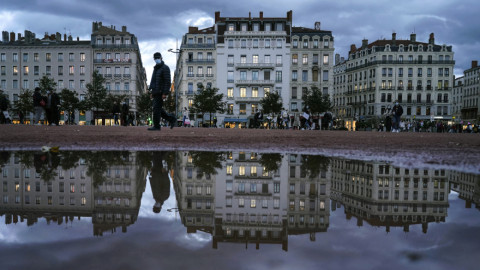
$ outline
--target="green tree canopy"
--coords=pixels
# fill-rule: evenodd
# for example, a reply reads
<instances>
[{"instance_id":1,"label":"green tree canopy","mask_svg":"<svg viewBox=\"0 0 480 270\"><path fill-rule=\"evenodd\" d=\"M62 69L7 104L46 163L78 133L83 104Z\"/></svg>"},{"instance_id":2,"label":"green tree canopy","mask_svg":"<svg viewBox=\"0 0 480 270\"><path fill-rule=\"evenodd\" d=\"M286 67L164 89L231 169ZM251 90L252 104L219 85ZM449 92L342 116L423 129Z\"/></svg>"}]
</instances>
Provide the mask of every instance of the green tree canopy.
<instances>
[{"instance_id":1,"label":"green tree canopy","mask_svg":"<svg viewBox=\"0 0 480 270\"><path fill-rule=\"evenodd\" d=\"M60 92L59 96L61 100L60 109L67 112L69 116L73 114L74 114L75 111L80 109L81 105L78 97L78 93L74 91L65 88Z\"/></svg>"},{"instance_id":2,"label":"green tree canopy","mask_svg":"<svg viewBox=\"0 0 480 270\"><path fill-rule=\"evenodd\" d=\"M21 112L26 116L28 113L33 112L34 107L33 106L33 91L26 89L27 90L22 90L20 91L20 95L18 96L18 100L14 101L13 106L13 110L17 115Z\"/></svg>"},{"instance_id":3,"label":"green tree canopy","mask_svg":"<svg viewBox=\"0 0 480 270\"><path fill-rule=\"evenodd\" d=\"M224 153L220 152L207 152L197 151L193 151L188 153L192 156L192 164L202 172L202 174L211 175L217 175L217 169L222 169L223 167L221 162L225 160Z\"/></svg>"},{"instance_id":4,"label":"green tree canopy","mask_svg":"<svg viewBox=\"0 0 480 270\"><path fill-rule=\"evenodd\" d=\"M260 104L265 114L269 114L271 113L276 114L280 113L281 110L283 105L281 99L280 95L276 92L267 92L265 97L260 100Z\"/></svg>"},{"instance_id":5,"label":"green tree canopy","mask_svg":"<svg viewBox=\"0 0 480 270\"><path fill-rule=\"evenodd\" d=\"M103 76L96 70L92 73L92 81L86 85L87 91L85 98L85 110L91 110L94 112L100 109L105 109L105 101L107 97L107 91L104 85L105 80Z\"/></svg>"},{"instance_id":6,"label":"green tree canopy","mask_svg":"<svg viewBox=\"0 0 480 270\"><path fill-rule=\"evenodd\" d=\"M150 93L146 92L139 95L136 100L137 113L137 117L138 119L146 121L149 117L151 117L153 112L152 105L152 100L150 96Z\"/></svg>"},{"instance_id":7,"label":"green tree canopy","mask_svg":"<svg viewBox=\"0 0 480 270\"><path fill-rule=\"evenodd\" d=\"M212 88L210 87L204 88L203 84L198 84L198 93L194 97L193 103L191 111L195 113L205 114L208 113L210 114L210 119L212 119L212 114L217 112L224 113L225 111L226 102L222 101L223 99L223 94L217 94L219 90L218 88Z\"/></svg>"},{"instance_id":8,"label":"green tree canopy","mask_svg":"<svg viewBox=\"0 0 480 270\"><path fill-rule=\"evenodd\" d=\"M41 94L44 95L46 95L47 90L50 89L55 90L57 86L57 84L53 78L49 78L48 76L44 75L40 80L39 85Z\"/></svg>"},{"instance_id":9,"label":"green tree canopy","mask_svg":"<svg viewBox=\"0 0 480 270\"><path fill-rule=\"evenodd\" d=\"M311 114L319 114L330 110L332 107L329 96L328 94L324 95L321 90L318 87L314 86L310 89L306 89L302 96L302 99L304 103L304 106L308 107Z\"/></svg>"},{"instance_id":10,"label":"green tree canopy","mask_svg":"<svg viewBox=\"0 0 480 270\"><path fill-rule=\"evenodd\" d=\"M259 161L262 166L263 167L264 167L266 171L270 171L269 172L278 170L282 160L282 155L277 153L264 153L266 154L262 154L260 159Z\"/></svg>"}]
</instances>

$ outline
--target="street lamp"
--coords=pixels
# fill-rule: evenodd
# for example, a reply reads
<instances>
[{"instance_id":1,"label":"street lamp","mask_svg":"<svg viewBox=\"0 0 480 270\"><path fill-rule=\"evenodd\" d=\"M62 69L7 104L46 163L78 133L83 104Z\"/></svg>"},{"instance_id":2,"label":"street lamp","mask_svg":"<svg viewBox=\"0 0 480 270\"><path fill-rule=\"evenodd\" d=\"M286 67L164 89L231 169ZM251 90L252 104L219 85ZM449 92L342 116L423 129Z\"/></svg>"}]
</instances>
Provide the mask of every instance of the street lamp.
<instances>
[{"instance_id":1,"label":"street lamp","mask_svg":"<svg viewBox=\"0 0 480 270\"><path fill-rule=\"evenodd\" d=\"M179 117L178 116L178 89L176 89L175 82L174 80L175 98L175 118ZM177 59L176 57L177 62L176 65L178 65L179 55L181 54L182 50L180 49L171 49L171 48L167 50L169 52L177 54ZM176 74L175 74L174 75L174 79L176 78ZM176 69L177 70L176 68L175 73L176 73Z\"/></svg>"}]
</instances>

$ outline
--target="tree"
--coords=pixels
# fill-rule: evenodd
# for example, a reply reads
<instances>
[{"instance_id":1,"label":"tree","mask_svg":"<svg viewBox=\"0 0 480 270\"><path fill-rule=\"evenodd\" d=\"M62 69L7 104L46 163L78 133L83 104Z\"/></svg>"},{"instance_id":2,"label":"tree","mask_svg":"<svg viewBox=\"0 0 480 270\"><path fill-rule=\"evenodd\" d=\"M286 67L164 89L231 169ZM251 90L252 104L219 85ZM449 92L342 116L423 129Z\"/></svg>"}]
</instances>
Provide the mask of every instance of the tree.
<instances>
[{"instance_id":1,"label":"tree","mask_svg":"<svg viewBox=\"0 0 480 270\"><path fill-rule=\"evenodd\" d=\"M283 105L281 99L280 95L276 92L267 92L265 97L260 100L260 104L262 107L264 114L269 114L271 113L276 114L280 113L281 110Z\"/></svg>"},{"instance_id":2,"label":"tree","mask_svg":"<svg viewBox=\"0 0 480 270\"><path fill-rule=\"evenodd\" d=\"M62 102L61 101L60 109L67 112L69 117L75 113L75 111L80 109L80 102L78 97L78 93L65 88L60 92L59 96ZM64 119L66 124L71 119Z\"/></svg>"},{"instance_id":3,"label":"tree","mask_svg":"<svg viewBox=\"0 0 480 270\"><path fill-rule=\"evenodd\" d=\"M314 86L310 89L306 89L302 96L302 99L304 103L305 107L309 108L310 113L319 115L320 113L324 112L329 111L332 107L329 96L328 94L324 95L321 90L318 87Z\"/></svg>"},{"instance_id":4,"label":"tree","mask_svg":"<svg viewBox=\"0 0 480 270\"><path fill-rule=\"evenodd\" d=\"M33 112L34 109L33 104L33 91L27 89L25 90L21 90L18 100L14 101L13 108L14 113L18 114L22 113L26 116L28 113Z\"/></svg>"},{"instance_id":5,"label":"tree","mask_svg":"<svg viewBox=\"0 0 480 270\"><path fill-rule=\"evenodd\" d=\"M87 110L92 110L93 114L93 120L96 116L96 111L104 108L104 104L107 97L107 91L103 84L104 84L105 80L103 76L96 70L92 73L92 81L86 85L87 91L85 98L85 106Z\"/></svg>"},{"instance_id":6,"label":"tree","mask_svg":"<svg viewBox=\"0 0 480 270\"><path fill-rule=\"evenodd\" d=\"M137 118L141 120L147 121L152 115L153 111L152 106L152 100L150 96L150 93L146 92L139 95L136 100L137 114Z\"/></svg>"},{"instance_id":7,"label":"tree","mask_svg":"<svg viewBox=\"0 0 480 270\"><path fill-rule=\"evenodd\" d=\"M209 112L210 117L210 121L212 118L212 114L217 112L224 113L225 111L226 102L223 102L223 94L216 94L220 90L217 88L212 88L210 87L204 88L203 84L199 83L198 85L199 93L194 96L192 108L192 112L196 113L200 113L204 115Z\"/></svg>"},{"instance_id":8,"label":"tree","mask_svg":"<svg viewBox=\"0 0 480 270\"><path fill-rule=\"evenodd\" d=\"M330 158L325 156L315 155L302 155L301 168L300 166L301 174L305 175L311 179L315 178L319 175L321 171L325 171L327 170L330 163Z\"/></svg>"},{"instance_id":9,"label":"tree","mask_svg":"<svg viewBox=\"0 0 480 270\"><path fill-rule=\"evenodd\" d=\"M164 102L164 106L166 110L166 111L171 112L175 112L178 104L176 104L175 93L176 92L171 92L173 93L169 94ZM175 115L176 118L179 116Z\"/></svg>"},{"instance_id":10,"label":"tree","mask_svg":"<svg viewBox=\"0 0 480 270\"><path fill-rule=\"evenodd\" d=\"M118 104L122 104L128 97L128 96L124 94L120 95L114 95L110 93L107 94L103 107L104 109L111 112L113 111L113 107L116 101Z\"/></svg>"},{"instance_id":11,"label":"tree","mask_svg":"<svg viewBox=\"0 0 480 270\"><path fill-rule=\"evenodd\" d=\"M40 91L42 95L46 95L48 93L46 93L48 89L56 89L57 85L57 84L53 78L50 78L46 75L44 75L40 80L39 85Z\"/></svg>"}]
</instances>

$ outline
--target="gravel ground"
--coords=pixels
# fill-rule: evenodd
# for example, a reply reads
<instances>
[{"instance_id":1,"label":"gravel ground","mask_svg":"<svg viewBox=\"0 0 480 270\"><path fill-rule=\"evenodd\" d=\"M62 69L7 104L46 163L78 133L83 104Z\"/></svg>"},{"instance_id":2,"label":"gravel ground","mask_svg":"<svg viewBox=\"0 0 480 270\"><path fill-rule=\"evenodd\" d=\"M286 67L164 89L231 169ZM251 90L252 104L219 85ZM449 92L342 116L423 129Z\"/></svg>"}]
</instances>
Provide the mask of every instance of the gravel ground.
<instances>
[{"instance_id":1,"label":"gravel ground","mask_svg":"<svg viewBox=\"0 0 480 270\"><path fill-rule=\"evenodd\" d=\"M393 162L400 166L431 167L461 170L467 172L480 173L480 134L420 133L351 132L341 131L281 130L240 129L188 128L179 127L172 129L164 128L160 131L147 131L147 127L99 126L54 126L0 125L0 150L38 150L43 146L59 146L61 150L191 150L223 151L238 150L264 152L297 153L302 154L317 154L363 160L381 160Z\"/></svg>"}]
</instances>

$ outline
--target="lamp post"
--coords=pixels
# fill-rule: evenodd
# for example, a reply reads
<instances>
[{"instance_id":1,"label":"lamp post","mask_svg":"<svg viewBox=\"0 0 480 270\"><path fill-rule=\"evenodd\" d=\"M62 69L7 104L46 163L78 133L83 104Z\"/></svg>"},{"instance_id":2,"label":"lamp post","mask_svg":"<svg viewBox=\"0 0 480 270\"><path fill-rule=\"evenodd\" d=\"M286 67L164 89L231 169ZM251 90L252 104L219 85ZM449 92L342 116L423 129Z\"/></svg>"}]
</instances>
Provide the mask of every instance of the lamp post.
<instances>
[{"instance_id":1,"label":"lamp post","mask_svg":"<svg viewBox=\"0 0 480 270\"><path fill-rule=\"evenodd\" d=\"M175 97L175 118L178 118L178 90L175 84L175 79L174 81ZM168 53L169 52L177 54L177 55L176 59L177 61L176 65L180 64L178 62L180 57L178 56L181 54L182 50L180 49L168 49ZM176 70L178 69L175 69L174 79L176 78Z\"/></svg>"}]
</instances>

